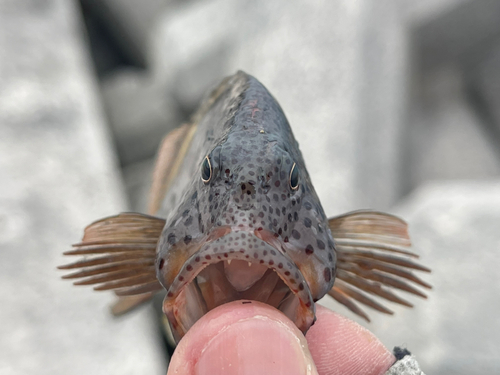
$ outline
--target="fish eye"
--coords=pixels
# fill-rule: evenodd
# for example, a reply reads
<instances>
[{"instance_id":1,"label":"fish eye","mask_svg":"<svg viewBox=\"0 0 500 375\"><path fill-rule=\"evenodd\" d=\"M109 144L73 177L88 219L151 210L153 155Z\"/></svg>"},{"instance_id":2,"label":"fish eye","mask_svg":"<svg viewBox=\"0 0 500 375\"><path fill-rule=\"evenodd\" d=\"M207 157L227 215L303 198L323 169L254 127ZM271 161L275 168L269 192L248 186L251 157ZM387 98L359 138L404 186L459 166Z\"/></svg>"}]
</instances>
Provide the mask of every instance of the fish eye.
<instances>
[{"instance_id":1,"label":"fish eye","mask_svg":"<svg viewBox=\"0 0 500 375\"><path fill-rule=\"evenodd\" d=\"M209 157L207 156L206 156L202 164L201 169L201 178L204 183L208 183L210 180L212 176L212 168Z\"/></svg>"},{"instance_id":2,"label":"fish eye","mask_svg":"<svg viewBox=\"0 0 500 375\"><path fill-rule=\"evenodd\" d=\"M290 172L289 183L291 189L293 190L297 190L299 185L299 174L297 166L295 162L292 167Z\"/></svg>"}]
</instances>

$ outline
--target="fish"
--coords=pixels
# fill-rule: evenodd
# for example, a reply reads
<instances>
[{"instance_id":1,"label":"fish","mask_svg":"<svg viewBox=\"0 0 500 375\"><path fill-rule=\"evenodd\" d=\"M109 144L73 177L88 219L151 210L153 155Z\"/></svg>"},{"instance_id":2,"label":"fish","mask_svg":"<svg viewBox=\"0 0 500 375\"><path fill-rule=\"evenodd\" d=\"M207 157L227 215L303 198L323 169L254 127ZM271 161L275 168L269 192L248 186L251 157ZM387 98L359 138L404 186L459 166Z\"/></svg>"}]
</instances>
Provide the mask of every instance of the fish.
<instances>
[{"instance_id":1,"label":"fish","mask_svg":"<svg viewBox=\"0 0 500 375\"><path fill-rule=\"evenodd\" d=\"M414 305L394 293L395 288L425 298L421 288L431 289L431 285L416 276L413 271L431 272L417 261L418 255L411 251L407 224L396 216L372 210L359 210L328 219L316 193L297 142L281 107L267 89L254 77L240 71L225 79L207 95L190 121L168 134L160 145L153 174L148 213L123 213L96 221L85 228L83 239L63 254L82 258L58 268L71 271L63 279L76 279L74 285L94 285L96 291L112 290L119 298L112 310L117 316L146 302L159 292L164 292L163 310L177 343L203 315L220 305L237 300L253 300L266 303L280 310L305 334L315 320L315 302L328 295L368 322L370 317L358 304L364 305L385 314L394 313L376 298L410 307Z\"/></svg>"}]
</instances>

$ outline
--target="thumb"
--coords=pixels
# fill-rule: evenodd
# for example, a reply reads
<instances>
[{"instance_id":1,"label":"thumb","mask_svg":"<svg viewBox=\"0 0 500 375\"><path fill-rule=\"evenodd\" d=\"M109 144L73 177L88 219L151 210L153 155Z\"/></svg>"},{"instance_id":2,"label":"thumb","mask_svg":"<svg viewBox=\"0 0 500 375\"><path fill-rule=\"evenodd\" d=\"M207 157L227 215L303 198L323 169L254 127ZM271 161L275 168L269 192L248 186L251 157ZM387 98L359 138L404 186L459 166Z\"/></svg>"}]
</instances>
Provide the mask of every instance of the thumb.
<instances>
[{"instance_id":1,"label":"thumb","mask_svg":"<svg viewBox=\"0 0 500 375\"><path fill-rule=\"evenodd\" d=\"M313 375L317 374L316 368L308 348L306 339L297 327L280 311L268 305L259 302L246 300L228 303L210 311L199 320L188 332L180 342L171 360L169 367L168 374L186 375L219 374L223 375L242 374L257 374L262 373L296 375Z\"/></svg>"}]
</instances>

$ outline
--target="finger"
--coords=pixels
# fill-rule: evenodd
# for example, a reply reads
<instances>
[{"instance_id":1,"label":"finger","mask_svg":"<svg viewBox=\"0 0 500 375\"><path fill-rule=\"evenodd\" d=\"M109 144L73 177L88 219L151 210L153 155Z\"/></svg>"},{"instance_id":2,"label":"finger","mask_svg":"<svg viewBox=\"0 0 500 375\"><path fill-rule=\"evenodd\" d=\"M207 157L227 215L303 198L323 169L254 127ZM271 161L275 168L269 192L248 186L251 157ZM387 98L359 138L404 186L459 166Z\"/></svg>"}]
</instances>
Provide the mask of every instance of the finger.
<instances>
[{"instance_id":1,"label":"finger","mask_svg":"<svg viewBox=\"0 0 500 375\"><path fill-rule=\"evenodd\" d=\"M356 374L377 375L384 374L395 361L395 358L375 336L365 328L354 322L317 304L317 320L308 332L306 336L319 375L347 375Z\"/></svg>"},{"instance_id":2,"label":"finger","mask_svg":"<svg viewBox=\"0 0 500 375\"><path fill-rule=\"evenodd\" d=\"M293 323L280 311L268 305L254 301L234 301L212 310L202 317L188 332L180 342L175 351L169 366L168 374L189 375L219 374L223 375L242 374L284 374L288 375L317 374L311 355L308 348L306 339Z\"/></svg>"}]
</instances>

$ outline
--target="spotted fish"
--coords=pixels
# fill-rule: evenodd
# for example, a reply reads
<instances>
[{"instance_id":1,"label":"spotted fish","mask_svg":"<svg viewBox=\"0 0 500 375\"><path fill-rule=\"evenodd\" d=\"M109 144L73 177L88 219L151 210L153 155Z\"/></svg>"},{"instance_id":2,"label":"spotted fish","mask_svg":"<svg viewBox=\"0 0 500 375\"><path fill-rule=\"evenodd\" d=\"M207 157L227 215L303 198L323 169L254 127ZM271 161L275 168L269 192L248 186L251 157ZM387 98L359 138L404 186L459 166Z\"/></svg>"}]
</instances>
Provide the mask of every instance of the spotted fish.
<instances>
[{"instance_id":1,"label":"spotted fish","mask_svg":"<svg viewBox=\"0 0 500 375\"><path fill-rule=\"evenodd\" d=\"M163 309L176 340L180 339L200 317L221 304L240 299L257 300L271 305L282 311L305 333L315 320L315 302L327 294L367 320L368 316L354 301L388 314L393 313L369 294L407 306L412 305L391 291L395 288L426 297L416 286L431 287L413 274L411 270L430 271L412 259L418 257L408 250L410 243L405 222L388 214L371 211L359 211L328 219L323 210L288 122L278 103L261 83L241 71L224 80L205 100L191 121L167 135L160 148L154 173L149 211L153 216L134 213L125 213L100 220L87 227L82 242L64 254L85 256L80 260L59 268L79 270L63 277L76 280L75 285L97 284L94 290L113 290L120 298L113 311L118 315L149 299L157 292L164 290Z\"/></svg>"}]
</instances>

